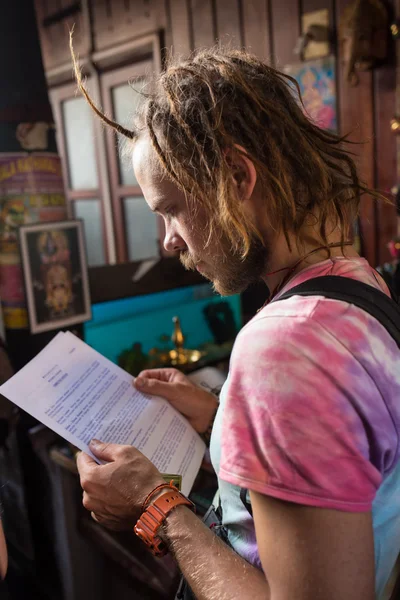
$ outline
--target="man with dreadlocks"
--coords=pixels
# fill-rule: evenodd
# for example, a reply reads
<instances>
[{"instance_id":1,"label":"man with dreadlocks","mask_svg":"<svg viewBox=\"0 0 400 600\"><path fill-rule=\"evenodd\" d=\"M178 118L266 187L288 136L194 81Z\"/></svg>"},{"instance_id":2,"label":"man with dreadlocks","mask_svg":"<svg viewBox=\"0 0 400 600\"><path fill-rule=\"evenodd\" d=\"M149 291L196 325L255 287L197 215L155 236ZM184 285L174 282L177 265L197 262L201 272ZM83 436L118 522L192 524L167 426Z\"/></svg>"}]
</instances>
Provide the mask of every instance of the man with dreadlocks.
<instances>
[{"instance_id":1,"label":"man with dreadlocks","mask_svg":"<svg viewBox=\"0 0 400 600\"><path fill-rule=\"evenodd\" d=\"M191 511L186 499L166 485L157 469L136 448L92 441L91 450L104 464L99 465L84 453L78 459L85 506L102 525L132 528L154 549L171 551L195 597L204 600L240 598L283 600L371 600L383 590L400 548L399 462L400 394L399 352L395 341L377 320L359 307L330 298L295 295L283 301L266 304L238 335L232 354L229 377L221 392L219 406L215 397L191 384L184 375L173 369L145 371L134 382L138 390L166 397L201 434L213 424L210 453L218 477L222 522L227 538L224 542ZM306 117L293 92L294 81L245 52L216 49L199 52L188 60L165 69L129 131L107 118L88 96L75 63L79 87L100 118L132 141L133 169L150 209L165 219L165 249L178 252L185 268L199 270L223 295L241 292L260 278L268 285L273 300L302 282L331 275L363 282L389 296L388 287L352 246L347 235L358 211L361 194L368 192L359 179L345 140L320 128Z\"/></svg>"}]
</instances>

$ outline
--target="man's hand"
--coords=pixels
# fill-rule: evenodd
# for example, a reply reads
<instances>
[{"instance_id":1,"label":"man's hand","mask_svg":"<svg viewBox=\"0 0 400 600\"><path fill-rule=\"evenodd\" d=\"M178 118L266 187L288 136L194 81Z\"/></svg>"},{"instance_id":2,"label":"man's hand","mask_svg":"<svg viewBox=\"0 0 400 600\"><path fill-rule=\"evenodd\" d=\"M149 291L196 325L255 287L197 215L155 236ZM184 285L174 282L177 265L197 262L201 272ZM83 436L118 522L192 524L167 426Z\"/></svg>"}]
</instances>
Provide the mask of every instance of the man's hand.
<instances>
[{"instance_id":1,"label":"man's hand","mask_svg":"<svg viewBox=\"0 0 400 600\"><path fill-rule=\"evenodd\" d=\"M186 417L195 430L199 433L204 433L208 428L215 414L218 404L215 396L211 393L195 385L182 373L176 369L169 368L142 371L135 380L134 385L137 389L145 393L159 396L168 400L174 408Z\"/></svg>"},{"instance_id":2,"label":"man's hand","mask_svg":"<svg viewBox=\"0 0 400 600\"><path fill-rule=\"evenodd\" d=\"M85 453L80 453L77 462L83 494L83 504L87 510L91 511L93 518L106 527L113 529L128 529L134 526L141 513L141 508L144 500L151 491L164 481L161 475L154 465L139 451L133 447L114 444L106 444L96 441L92 441L89 448L95 456L108 464L100 465Z\"/></svg>"}]
</instances>

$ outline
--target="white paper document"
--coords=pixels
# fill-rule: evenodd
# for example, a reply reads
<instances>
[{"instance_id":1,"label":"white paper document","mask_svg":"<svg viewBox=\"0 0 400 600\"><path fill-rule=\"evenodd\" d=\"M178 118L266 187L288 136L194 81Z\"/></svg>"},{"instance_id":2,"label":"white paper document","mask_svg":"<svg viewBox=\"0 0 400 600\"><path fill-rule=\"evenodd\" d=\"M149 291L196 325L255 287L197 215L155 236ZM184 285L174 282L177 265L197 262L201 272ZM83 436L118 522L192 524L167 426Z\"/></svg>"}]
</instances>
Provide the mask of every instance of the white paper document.
<instances>
[{"instance_id":1,"label":"white paper document","mask_svg":"<svg viewBox=\"0 0 400 600\"><path fill-rule=\"evenodd\" d=\"M70 333L60 333L29 363L8 381L0 387L0 393L48 427L80 449L90 454L88 444L93 437L102 441L134 446L153 462L161 473L182 474L182 492L187 495L190 491L201 464L205 449L204 443L185 418L172 407L166 400L140 393L132 385L133 377Z\"/></svg>"}]
</instances>

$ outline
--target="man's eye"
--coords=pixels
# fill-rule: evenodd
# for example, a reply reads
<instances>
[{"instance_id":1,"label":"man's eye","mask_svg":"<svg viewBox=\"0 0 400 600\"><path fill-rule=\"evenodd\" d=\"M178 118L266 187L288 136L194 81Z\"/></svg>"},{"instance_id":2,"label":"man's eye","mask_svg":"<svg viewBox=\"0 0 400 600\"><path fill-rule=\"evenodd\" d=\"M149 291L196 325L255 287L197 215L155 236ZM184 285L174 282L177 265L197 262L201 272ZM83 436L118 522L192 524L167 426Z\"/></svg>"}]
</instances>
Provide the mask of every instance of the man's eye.
<instances>
[{"instance_id":1,"label":"man's eye","mask_svg":"<svg viewBox=\"0 0 400 600\"><path fill-rule=\"evenodd\" d=\"M175 207L171 206L167 207L164 210L165 215L170 216L168 217L173 217L176 213Z\"/></svg>"}]
</instances>

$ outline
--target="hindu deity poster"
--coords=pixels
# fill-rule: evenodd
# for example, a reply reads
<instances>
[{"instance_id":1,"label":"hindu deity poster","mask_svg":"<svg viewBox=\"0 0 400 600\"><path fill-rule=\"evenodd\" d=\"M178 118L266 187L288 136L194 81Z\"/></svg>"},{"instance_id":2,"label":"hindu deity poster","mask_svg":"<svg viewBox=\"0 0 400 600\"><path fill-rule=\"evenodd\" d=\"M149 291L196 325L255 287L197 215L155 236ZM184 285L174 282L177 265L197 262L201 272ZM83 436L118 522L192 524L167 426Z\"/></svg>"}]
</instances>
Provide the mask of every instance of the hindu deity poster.
<instances>
[{"instance_id":1,"label":"hindu deity poster","mask_svg":"<svg viewBox=\"0 0 400 600\"><path fill-rule=\"evenodd\" d=\"M91 319L91 310L84 238L83 224L81 219L61 222L43 223L20 227L20 243L30 327L32 333L37 333L63 327L67 327Z\"/></svg>"},{"instance_id":2,"label":"hindu deity poster","mask_svg":"<svg viewBox=\"0 0 400 600\"><path fill-rule=\"evenodd\" d=\"M338 128L337 113L337 102L335 64L335 60L333 56L329 56L325 58L313 60L296 65L287 66L284 71L295 79L299 85L306 114L321 128L336 132Z\"/></svg>"}]
</instances>

